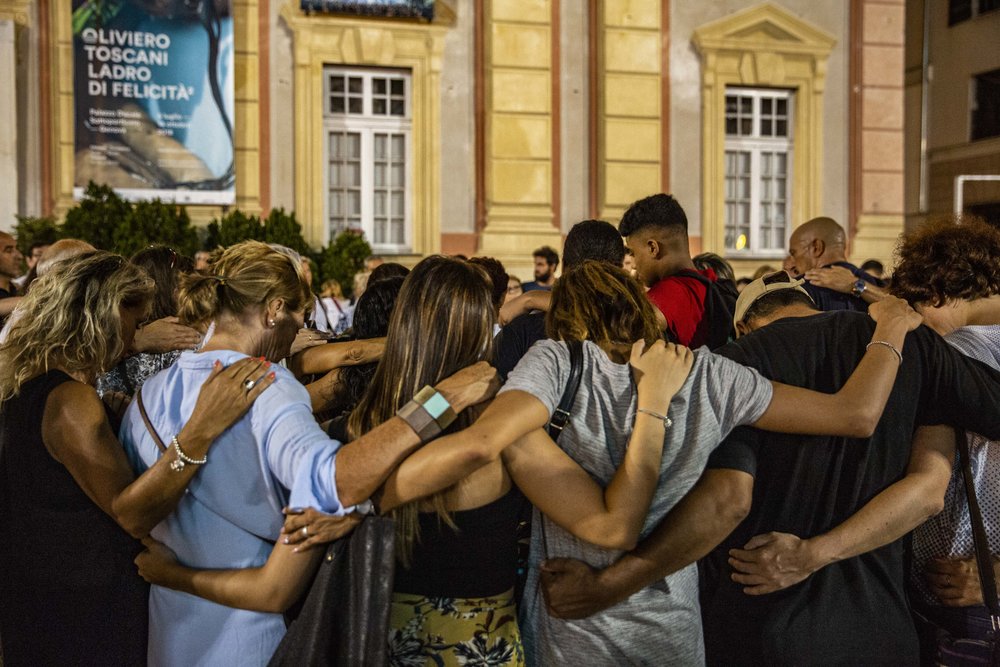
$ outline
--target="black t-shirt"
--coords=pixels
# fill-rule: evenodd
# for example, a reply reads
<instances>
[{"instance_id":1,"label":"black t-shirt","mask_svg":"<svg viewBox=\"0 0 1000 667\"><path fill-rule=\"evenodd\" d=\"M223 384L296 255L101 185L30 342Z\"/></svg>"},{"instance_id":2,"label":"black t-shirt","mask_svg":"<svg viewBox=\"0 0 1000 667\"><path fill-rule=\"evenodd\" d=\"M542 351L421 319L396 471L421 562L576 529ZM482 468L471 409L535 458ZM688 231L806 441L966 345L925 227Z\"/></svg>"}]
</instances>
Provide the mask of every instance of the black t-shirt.
<instances>
[{"instance_id":1,"label":"black t-shirt","mask_svg":"<svg viewBox=\"0 0 1000 667\"><path fill-rule=\"evenodd\" d=\"M533 312L518 317L501 329L494 341L494 364L500 376L505 380L509 374L528 350L536 341L546 339L545 326L545 312Z\"/></svg>"},{"instance_id":2,"label":"black t-shirt","mask_svg":"<svg viewBox=\"0 0 1000 667\"><path fill-rule=\"evenodd\" d=\"M752 536L776 530L808 538L828 531L859 510L866 502L905 474L913 431L917 425L943 423L961 425L990 437L1000 436L1000 374L952 349L935 333L923 326L908 335L903 351L904 360L880 423L871 439L782 435L745 428L735 430L710 458L708 467L740 469L755 476L751 513L732 535L702 562L702 600L707 655L710 664L918 664L917 640L907 604L904 568L905 539L824 568L791 589L763 596L748 596L729 576L728 549L743 547ZM718 353L756 369L770 379L830 393L838 391L857 366L872 335L875 323L864 314L840 311L780 320L723 348Z\"/></svg>"}]
</instances>

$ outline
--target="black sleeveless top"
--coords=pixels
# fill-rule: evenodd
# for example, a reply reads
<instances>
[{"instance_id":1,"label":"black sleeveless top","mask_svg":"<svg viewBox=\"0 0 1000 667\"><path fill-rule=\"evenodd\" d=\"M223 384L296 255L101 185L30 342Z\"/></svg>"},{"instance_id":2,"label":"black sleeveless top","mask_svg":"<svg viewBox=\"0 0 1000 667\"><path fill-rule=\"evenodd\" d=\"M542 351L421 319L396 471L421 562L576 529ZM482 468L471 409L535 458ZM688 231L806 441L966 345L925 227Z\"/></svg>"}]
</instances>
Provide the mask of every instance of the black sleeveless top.
<instances>
[{"instance_id":1,"label":"black sleeveless top","mask_svg":"<svg viewBox=\"0 0 1000 667\"><path fill-rule=\"evenodd\" d=\"M517 561L517 525L526 500L515 485L500 499L474 509L457 511L451 514L457 530L448 526L433 512L419 513L420 539L414 545L410 568L397 564L394 587L396 592L434 597L461 598L476 598L493 597L515 587Z\"/></svg>"},{"instance_id":2,"label":"black sleeveless top","mask_svg":"<svg viewBox=\"0 0 1000 667\"><path fill-rule=\"evenodd\" d=\"M42 423L47 400L52 391L72 378L60 371L50 371L23 384L20 394L0 406L0 536L0 601L0 631L5 667L27 664L100 664L130 665L145 664L148 616L148 587L139 577L133 560L142 548L83 492L66 468L49 454L42 439Z\"/></svg>"}]
</instances>

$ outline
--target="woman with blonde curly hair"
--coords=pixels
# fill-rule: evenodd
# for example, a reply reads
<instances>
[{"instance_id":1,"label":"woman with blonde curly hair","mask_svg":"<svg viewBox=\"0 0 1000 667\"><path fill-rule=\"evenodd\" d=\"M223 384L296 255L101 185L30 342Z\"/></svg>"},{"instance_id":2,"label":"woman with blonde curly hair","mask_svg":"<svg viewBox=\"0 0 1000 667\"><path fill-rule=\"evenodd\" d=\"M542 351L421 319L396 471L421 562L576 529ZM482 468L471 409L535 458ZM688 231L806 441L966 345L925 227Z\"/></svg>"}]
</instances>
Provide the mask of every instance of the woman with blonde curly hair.
<instances>
[{"instance_id":1,"label":"woman with blonde curly hair","mask_svg":"<svg viewBox=\"0 0 1000 667\"><path fill-rule=\"evenodd\" d=\"M78 664L142 664L145 659L147 589L129 563L141 547L133 538L144 537L176 504L199 467L174 471L178 453L172 450L161 463L136 480L93 385L97 375L113 367L130 345L138 324L147 317L153 284L145 271L110 253L92 251L61 263L35 282L0 348L0 530L6 537L0 541L0 627L5 665L59 664L71 660ZM247 363L224 370L216 368L205 383L210 390L199 396L198 408L176 436L187 455L202 457L214 439L247 408L259 392L248 395L241 386L246 379L260 375L260 363Z\"/></svg>"}]
</instances>

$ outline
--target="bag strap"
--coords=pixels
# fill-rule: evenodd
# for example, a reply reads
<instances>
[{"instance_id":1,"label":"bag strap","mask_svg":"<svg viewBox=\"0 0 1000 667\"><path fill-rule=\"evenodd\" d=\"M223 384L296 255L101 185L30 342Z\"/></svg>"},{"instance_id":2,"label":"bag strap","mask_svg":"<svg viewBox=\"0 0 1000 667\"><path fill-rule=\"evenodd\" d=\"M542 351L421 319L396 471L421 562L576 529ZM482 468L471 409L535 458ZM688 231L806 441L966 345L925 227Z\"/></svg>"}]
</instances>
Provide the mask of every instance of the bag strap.
<instances>
[{"instance_id":1,"label":"bag strap","mask_svg":"<svg viewBox=\"0 0 1000 667\"><path fill-rule=\"evenodd\" d=\"M568 422L581 379L583 366L583 341L575 340L568 343L571 364L569 380L558 405L553 414L547 427L548 434L554 441L558 442L558 438Z\"/></svg>"},{"instance_id":2,"label":"bag strap","mask_svg":"<svg viewBox=\"0 0 1000 667\"><path fill-rule=\"evenodd\" d=\"M156 444L162 453L167 453L167 448L155 430L149 418L143 403L141 391L141 386L136 393L136 400L140 414L147 429Z\"/></svg>"},{"instance_id":3,"label":"bag strap","mask_svg":"<svg viewBox=\"0 0 1000 667\"><path fill-rule=\"evenodd\" d=\"M1000 630L1000 603L998 603L996 581L987 537L979 504L977 499L971 467L971 460L967 436L963 429L955 428L956 446L959 453L973 534L977 565L980 575L981 586L984 602L991 614L994 631Z\"/></svg>"}]
</instances>

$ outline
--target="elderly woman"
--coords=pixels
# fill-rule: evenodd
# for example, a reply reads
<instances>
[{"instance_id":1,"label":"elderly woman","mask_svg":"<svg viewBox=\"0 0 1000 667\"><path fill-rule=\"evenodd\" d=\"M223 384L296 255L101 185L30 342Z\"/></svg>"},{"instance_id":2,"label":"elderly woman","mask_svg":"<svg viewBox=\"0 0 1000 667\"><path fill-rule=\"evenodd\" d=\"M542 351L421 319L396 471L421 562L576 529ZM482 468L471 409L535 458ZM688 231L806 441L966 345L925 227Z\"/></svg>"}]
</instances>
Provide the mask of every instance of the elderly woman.
<instances>
[{"instance_id":1,"label":"elderly woman","mask_svg":"<svg viewBox=\"0 0 1000 667\"><path fill-rule=\"evenodd\" d=\"M367 498L397 463L404 448L391 449L392 444L411 437L414 448L420 441L398 417L344 448L327 437L313 417L308 393L285 368L274 367L279 379L246 416L219 439L212 458L174 513L156 528L152 535L172 549L187 566L215 569L263 567L281 532L283 506L312 507L331 513L343 513L341 494L355 502ZM192 325L215 321L214 333L199 352L185 352L172 367L147 381L138 402L127 413L121 436L137 469L155 466L162 456L155 439L168 439L192 408L192 398L187 388L201 381L217 361L227 362L249 356L276 360L285 358L313 300L298 263L263 243L249 241L227 248L213 264L215 275L187 277L180 292L180 322ZM149 661L159 665L222 664L266 664L286 630L281 614L230 608L155 585L150 594ZM251 591L268 599L267 610L279 610L297 598L308 580ZM279 544L275 551L304 569L315 563L321 553L292 553L292 548ZM468 400L458 393L449 398L456 412L487 395L481 390ZM446 381L451 388L462 371L436 384L443 396ZM343 518L339 524L343 533L353 526L353 520ZM139 405L145 406L150 426L145 425Z\"/></svg>"},{"instance_id":2,"label":"elderly woman","mask_svg":"<svg viewBox=\"0 0 1000 667\"><path fill-rule=\"evenodd\" d=\"M75 662L79 664L143 664L145 647L147 589L129 562L141 548L132 537L142 537L172 509L198 470L196 465L177 471L179 453L203 458L212 442L271 381L265 378L252 394L241 385L264 372L261 363L245 362L223 372L218 366L206 377L204 396L192 385L192 398L199 397L195 411L176 430L177 447L164 456L162 462L135 479L93 386L96 375L114 366L129 346L138 324L146 318L154 285L143 270L107 252L89 251L59 265L35 282L0 348L0 531L6 536L0 543L0 629L6 666Z\"/></svg>"}]
</instances>

